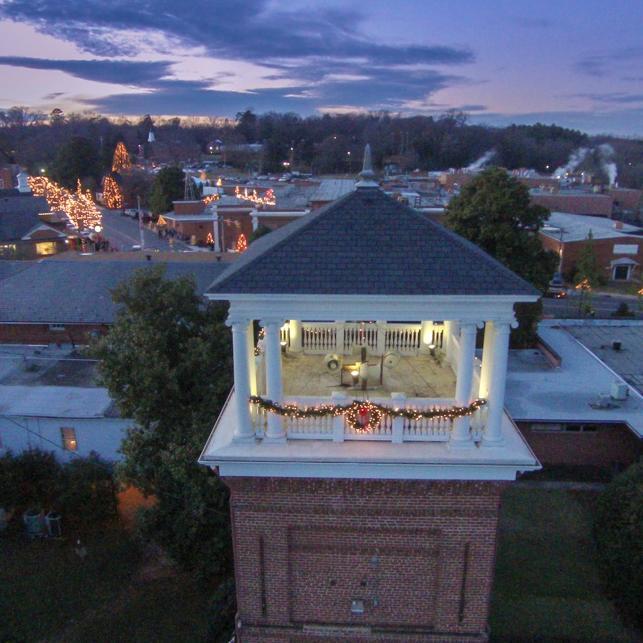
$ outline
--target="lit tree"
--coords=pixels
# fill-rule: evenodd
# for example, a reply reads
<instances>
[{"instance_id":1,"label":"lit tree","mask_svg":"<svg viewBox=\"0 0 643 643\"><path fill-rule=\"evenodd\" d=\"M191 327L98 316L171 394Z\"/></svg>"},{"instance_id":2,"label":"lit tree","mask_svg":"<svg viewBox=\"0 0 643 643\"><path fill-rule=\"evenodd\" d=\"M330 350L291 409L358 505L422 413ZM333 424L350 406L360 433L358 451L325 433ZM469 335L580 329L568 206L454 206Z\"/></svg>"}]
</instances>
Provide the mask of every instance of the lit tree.
<instances>
[{"instance_id":1,"label":"lit tree","mask_svg":"<svg viewBox=\"0 0 643 643\"><path fill-rule=\"evenodd\" d=\"M80 181L78 179L76 191L68 198L65 209L66 213L74 225L79 231L88 230L94 230L101 225L102 219L100 211L93 201L90 190L83 191Z\"/></svg>"},{"instance_id":2,"label":"lit tree","mask_svg":"<svg viewBox=\"0 0 643 643\"><path fill-rule=\"evenodd\" d=\"M126 147L121 140L116 146L113 157L112 166L112 172L120 172L124 170L130 169L132 165Z\"/></svg>"},{"instance_id":3,"label":"lit tree","mask_svg":"<svg viewBox=\"0 0 643 643\"><path fill-rule=\"evenodd\" d=\"M64 210L67 202L71 195L67 189L58 185L58 184L46 177L40 176L28 177L28 182L33 194L40 197L45 197L51 211L60 211Z\"/></svg>"},{"instance_id":4,"label":"lit tree","mask_svg":"<svg viewBox=\"0 0 643 643\"><path fill-rule=\"evenodd\" d=\"M248 245L246 237L242 232L237 239L236 245L235 248L236 252L240 253L244 252L247 248Z\"/></svg>"},{"instance_id":5,"label":"lit tree","mask_svg":"<svg viewBox=\"0 0 643 643\"><path fill-rule=\"evenodd\" d=\"M107 208L114 209L119 209L123 207L123 196L119 185L115 178L110 175L106 175L103 180L103 200Z\"/></svg>"}]
</instances>

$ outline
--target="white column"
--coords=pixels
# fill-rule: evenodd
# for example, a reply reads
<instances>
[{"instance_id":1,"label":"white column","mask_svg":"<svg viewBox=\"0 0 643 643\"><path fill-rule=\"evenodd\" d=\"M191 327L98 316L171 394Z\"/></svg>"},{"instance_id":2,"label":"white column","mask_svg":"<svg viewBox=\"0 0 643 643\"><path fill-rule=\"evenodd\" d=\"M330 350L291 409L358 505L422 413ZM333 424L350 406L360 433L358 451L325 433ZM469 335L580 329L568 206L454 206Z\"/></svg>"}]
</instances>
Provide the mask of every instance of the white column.
<instances>
[{"instance_id":1,"label":"white column","mask_svg":"<svg viewBox=\"0 0 643 643\"><path fill-rule=\"evenodd\" d=\"M219 220L218 213L216 205L212 207L213 211L213 234L214 248L215 252L221 252L221 243L219 227Z\"/></svg>"},{"instance_id":2,"label":"white column","mask_svg":"<svg viewBox=\"0 0 643 643\"><path fill-rule=\"evenodd\" d=\"M505 322L493 322L493 339L492 366L490 370L487 417L487 421L482 442L483 446L497 446L503 443L502 430L502 423L504 411L504 402L506 382L507 365L509 349L510 323Z\"/></svg>"},{"instance_id":3,"label":"white column","mask_svg":"<svg viewBox=\"0 0 643 643\"><path fill-rule=\"evenodd\" d=\"M429 350L428 346L433 343L433 322L425 320L421 322L420 345L420 352L428 352Z\"/></svg>"},{"instance_id":4,"label":"white column","mask_svg":"<svg viewBox=\"0 0 643 643\"><path fill-rule=\"evenodd\" d=\"M249 368L249 361L247 332L249 321L245 320L233 320L228 322L232 329L233 344L234 381L237 418L234 434L234 440L253 440L255 432L251 420L249 404L250 391Z\"/></svg>"},{"instance_id":5,"label":"white column","mask_svg":"<svg viewBox=\"0 0 643 643\"><path fill-rule=\"evenodd\" d=\"M332 417L333 425L333 442L344 442L344 414ZM331 403L336 405L347 406L348 399L344 393L340 391L333 391L331 394Z\"/></svg>"},{"instance_id":6,"label":"white column","mask_svg":"<svg viewBox=\"0 0 643 643\"><path fill-rule=\"evenodd\" d=\"M486 399L489 394L489 384L493 358L493 326L492 322L488 321L485 324L481 371L480 376L480 383L478 395L481 398Z\"/></svg>"},{"instance_id":7,"label":"white column","mask_svg":"<svg viewBox=\"0 0 643 643\"><path fill-rule=\"evenodd\" d=\"M255 209L250 212L252 225L252 230L255 231L257 230L259 225L258 220L258 213L256 209Z\"/></svg>"},{"instance_id":8,"label":"white column","mask_svg":"<svg viewBox=\"0 0 643 643\"><path fill-rule=\"evenodd\" d=\"M276 403L281 403L283 396L282 370L280 336L281 321L273 320L267 320L262 323L265 331L265 336L266 380L267 398ZM268 413L267 440L285 440L282 417L274 413Z\"/></svg>"},{"instance_id":9,"label":"white column","mask_svg":"<svg viewBox=\"0 0 643 643\"><path fill-rule=\"evenodd\" d=\"M392 443L403 443L403 437L404 417L394 417L392 421ZM400 409L406 407L406 394L402 392L392 392L391 395L394 409Z\"/></svg>"},{"instance_id":10,"label":"white column","mask_svg":"<svg viewBox=\"0 0 643 643\"><path fill-rule=\"evenodd\" d=\"M460 338L460 348L457 361L456 386L455 402L457 406L468 406L471 401L473 374L475 350L476 326L473 322L460 324L459 332ZM453 446L466 445L471 441L470 430L470 419L467 415L455 420L450 442Z\"/></svg>"},{"instance_id":11,"label":"white column","mask_svg":"<svg viewBox=\"0 0 643 643\"><path fill-rule=\"evenodd\" d=\"M258 389L257 382L256 361L254 351L255 347L254 336L254 325L251 319L248 325L247 333L249 373L250 391L251 395L257 395Z\"/></svg>"},{"instance_id":12,"label":"white column","mask_svg":"<svg viewBox=\"0 0 643 643\"><path fill-rule=\"evenodd\" d=\"M289 320L290 346L290 350L294 352L301 352L302 348L302 332L301 321L297 320Z\"/></svg>"}]
</instances>

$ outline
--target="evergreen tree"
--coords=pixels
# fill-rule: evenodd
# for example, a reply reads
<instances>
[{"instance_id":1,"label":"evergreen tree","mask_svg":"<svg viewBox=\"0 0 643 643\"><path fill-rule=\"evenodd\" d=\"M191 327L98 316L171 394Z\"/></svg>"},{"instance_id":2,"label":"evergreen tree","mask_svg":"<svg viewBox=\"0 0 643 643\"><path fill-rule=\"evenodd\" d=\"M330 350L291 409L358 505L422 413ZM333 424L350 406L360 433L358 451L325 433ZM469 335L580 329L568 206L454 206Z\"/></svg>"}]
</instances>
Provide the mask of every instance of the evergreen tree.
<instances>
[{"instance_id":1,"label":"evergreen tree","mask_svg":"<svg viewBox=\"0 0 643 643\"><path fill-rule=\"evenodd\" d=\"M150 197L150 208L153 214L157 216L171 210L173 201L180 200L184 197L184 173L179 167L168 167L160 170L155 179Z\"/></svg>"},{"instance_id":2,"label":"evergreen tree","mask_svg":"<svg viewBox=\"0 0 643 643\"><path fill-rule=\"evenodd\" d=\"M97 150L89 139L82 137L74 137L66 144L61 147L50 169L50 174L52 179L67 189L72 190L76 188L78 178L83 184L88 183L96 185L100 175L100 165Z\"/></svg>"},{"instance_id":3,"label":"evergreen tree","mask_svg":"<svg viewBox=\"0 0 643 643\"><path fill-rule=\"evenodd\" d=\"M537 233L548 216L547 208L531 204L528 188L501 168L491 168L482 172L462 189L461 194L452 199L447 209L446 224L456 232L476 244L517 274L521 276L543 292L546 288L557 266L557 255L544 249ZM521 344L528 344L533 337L539 304L522 304L516 307L517 318L521 326L520 332L514 334L514 341Z\"/></svg>"},{"instance_id":4,"label":"evergreen tree","mask_svg":"<svg viewBox=\"0 0 643 643\"><path fill-rule=\"evenodd\" d=\"M576 272L574 280L577 285L586 279L593 290L604 282L604 275L599 265L598 258L596 254L593 235L592 231L590 230L579 254L576 266Z\"/></svg>"},{"instance_id":5,"label":"evergreen tree","mask_svg":"<svg viewBox=\"0 0 643 643\"><path fill-rule=\"evenodd\" d=\"M142 523L143 534L163 546L176 561L204 576L230 571L231 551L226 488L212 471L197 464L197 459L231 386L232 362L229 331L224 324L225 310L222 306L203 305L190 277L171 281L164 278L164 267L138 271L129 281L114 289L113 299L121 308L116 321L107 336L98 341L92 350L100 360L100 375L124 417L132 418L134 423L123 442L122 449L125 458L118 470L119 479L156 497L158 503L144 513Z\"/></svg>"}]
</instances>

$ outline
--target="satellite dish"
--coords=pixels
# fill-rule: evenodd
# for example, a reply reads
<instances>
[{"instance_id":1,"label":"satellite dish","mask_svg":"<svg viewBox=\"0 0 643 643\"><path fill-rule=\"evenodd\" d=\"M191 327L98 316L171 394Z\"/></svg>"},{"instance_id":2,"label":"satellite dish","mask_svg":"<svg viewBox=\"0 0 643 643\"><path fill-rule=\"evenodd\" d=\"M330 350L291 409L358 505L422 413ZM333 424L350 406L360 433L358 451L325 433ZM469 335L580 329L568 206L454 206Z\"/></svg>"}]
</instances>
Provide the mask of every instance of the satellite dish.
<instances>
[{"instance_id":1,"label":"satellite dish","mask_svg":"<svg viewBox=\"0 0 643 643\"><path fill-rule=\"evenodd\" d=\"M324 362L328 370L332 372L340 369L342 365L342 360L340 356L336 354L332 354L328 353L324 358Z\"/></svg>"},{"instance_id":2,"label":"satellite dish","mask_svg":"<svg viewBox=\"0 0 643 643\"><path fill-rule=\"evenodd\" d=\"M400 354L394 351L391 351L386 353L383 357L383 365L387 368L394 369L399 363L401 358Z\"/></svg>"}]
</instances>

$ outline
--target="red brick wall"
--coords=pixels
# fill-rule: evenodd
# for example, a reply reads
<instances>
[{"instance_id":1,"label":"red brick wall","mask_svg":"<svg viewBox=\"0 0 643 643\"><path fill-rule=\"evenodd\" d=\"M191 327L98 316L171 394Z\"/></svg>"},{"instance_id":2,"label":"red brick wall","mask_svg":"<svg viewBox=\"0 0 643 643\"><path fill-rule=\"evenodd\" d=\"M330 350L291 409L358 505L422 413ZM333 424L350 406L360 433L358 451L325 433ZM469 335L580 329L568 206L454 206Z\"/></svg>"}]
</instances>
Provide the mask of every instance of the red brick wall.
<instances>
[{"instance_id":1,"label":"red brick wall","mask_svg":"<svg viewBox=\"0 0 643 643\"><path fill-rule=\"evenodd\" d=\"M603 268L607 279L612 279L611 261L625 257L632 259L640 264L643 263L643 238L634 236L624 236L619 238L603 239L594 239L593 243L599 266ZM563 253L562 272L566 277L573 276L576 270L576 263L586 242L587 241L568 242L564 244ZM614 254L614 246L621 244L638 245L639 251L637 255ZM558 253L560 245L558 241L541 233L540 235L544 248ZM635 268L633 275L638 275L640 268Z\"/></svg>"},{"instance_id":2,"label":"red brick wall","mask_svg":"<svg viewBox=\"0 0 643 643\"><path fill-rule=\"evenodd\" d=\"M577 432L559 431L555 432L535 431L530 428L531 423L517 423L523 435L542 464L547 465L558 465L563 464L579 466L611 467L615 465L626 466L637 461L643 453L642 442L624 425L597 425L597 432Z\"/></svg>"},{"instance_id":3,"label":"red brick wall","mask_svg":"<svg viewBox=\"0 0 643 643\"><path fill-rule=\"evenodd\" d=\"M569 195L555 193L553 194L531 194L531 203L541 205L552 211L586 215L612 217L613 201L612 196L605 194Z\"/></svg>"},{"instance_id":4,"label":"red brick wall","mask_svg":"<svg viewBox=\"0 0 643 643\"><path fill-rule=\"evenodd\" d=\"M320 633L337 641L427 641L486 640L487 617L493 574L499 498L504 483L233 478L224 480L230 488L239 620L238 635L242 643L261 641L315 641ZM351 600L363 600L365 609L362 615L351 614Z\"/></svg>"},{"instance_id":5,"label":"red brick wall","mask_svg":"<svg viewBox=\"0 0 643 643\"><path fill-rule=\"evenodd\" d=\"M103 324L70 324L64 325L64 330L51 330L49 324L21 324L1 323L0 328L0 343L31 344L68 344L72 343L79 344L87 344L93 331L104 335L110 326Z\"/></svg>"},{"instance_id":6,"label":"red brick wall","mask_svg":"<svg viewBox=\"0 0 643 643\"><path fill-rule=\"evenodd\" d=\"M184 215L193 214L202 214L205 210L205 206L204 202L200 200L194 201L173 201L173 207L175 214L179 215L186 214Z\"/></svg>"}]
</instances>

